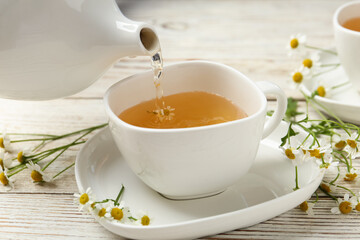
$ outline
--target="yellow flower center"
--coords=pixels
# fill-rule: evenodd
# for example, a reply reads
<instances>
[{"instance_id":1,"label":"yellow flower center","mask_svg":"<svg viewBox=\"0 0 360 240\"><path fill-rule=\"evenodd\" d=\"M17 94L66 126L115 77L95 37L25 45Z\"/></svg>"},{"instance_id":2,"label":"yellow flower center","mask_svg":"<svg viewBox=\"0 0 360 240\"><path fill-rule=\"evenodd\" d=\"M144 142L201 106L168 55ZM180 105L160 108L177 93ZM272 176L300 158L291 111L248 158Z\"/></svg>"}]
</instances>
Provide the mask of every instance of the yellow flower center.
<instances>
[{"instance_id":1,"label":"yellow flower center","mask_svg":"<svg viewBox=\"0 0 360 240\"><path fill-rule=\"evenodd\" d=\"M294 160L295 159L295 155L293 153L291 149L286 149L285 152L285 154L289 159Z\"/></svg>"},{"instance_id":2,"label":"yellow flower center","mask_svg":"<svg viewBox=\"0 0 360 240\"><path fill-rule=\"evenodd\" d=\"M339 204L339 209L341 213L345 214L349 214L352 210L351 203L347 201L344 201Z\"/></svg>"},{"instance_id":3,"label":"yellow flower center","mask_svg":"<svg viewBox=\"0 0 360 240\"><path fill-rule=\"evenodd\" d=\"M299 205L299 207L303 212L307 212L309 208L308 205L307 201L305 201Z\"/></svg>"},{"instance_id":4,"label":"yellow flower center","mask_svg":"<svg viewBox=\"0 0 360 240\"><path fill-rule=\"evenodd\" d=\"M297 39L295 38L291 40L290 43L291 48L294 49L298 47L299 43Z\"/></svg>"},{"instance_id":5,"label":"yellow flower center","mask_svg":"<svg viewBox=\"0 0 360 240\"><path fill-rule=\"evenodd\" d=\"M325 97L326 93L326 91L324 87L323 86L319 86L317 89L318 95L321 97Z\"/></svg>"},{"instance_id":6,"label":"yellow flower center","mask_svg":"<svg viewBox=\"0 0 360 240\"><path fill-rule=\"evenodd\" d=\"M301 149L304 155L306 154L306 150L305 149Z\"/></svg>"},{"instance_id":7,"label":"yellow flower center","mask_svg":"<svg viewBox=\"0 0 360 240\"><path fill-rule=\"evenodd\" d=\"M325 153L320 153L320 150L318 149L314 149L312 150L308 150L310 154L311 157L313 157L321 159L324 154Z\"/></svg>"},{"instance_id":8,"label":"yellow flower center","mask_svg":"<svg viewBox=\"0 0 360 240\"><path fill-rule=\"evenodd\" d=\"M350 147L355 149L357 146L357 144L355 140L347 139L347 143Z\"/></svg>"},{"instance_id":9,"label":"yellow flower center","mask_svg":"<svg viewBox=\"0 0 360 240\"><path fill-rule=\"evenodd\" d=\"M336 148L340 150L341 150L346 146L346 142L343 140L340 141L335 144L335 146Z\"/></svg>"},{"instance_id":10,"label":"yellow flower center","mask_svg":"<svg viewBox=\"0 0 360 240\"><path fill-rule=\"evenodd\" d=\"M17 158L18 162L23 163L24 161L23 151L19 151L21 152L18 152Z\"/></svg>"},{"instance_id":11,"label":"yellow flower center","mask_svg":"<svg viewBox=\"0 0 360 240\"><path fill-rule=\"evenodd\" d=\"M148 226L150 223L150 218L146 215L144 215L141 219L141 224L144 226Z\"/></svg>"},{"instance_id":12,"label":"yellow flower center","mask_svg":"<svg viewBox=\"0 0 360 240\"><path fill-rule=\"evenodd\" d=\"M0 158L0 165L3 170L4 170L4 166L3 159Z\"/></svg>"},{"instance_id":13,"label":"yellow flower center","mask_svg":"<svg viewBox=\"0 0 360 240\"><path fill-rule=\"evenodd\" d=\"M357 175L356 173L348 173L347 173L345 178L344 176L344 180L347 181L351 181L356 180L354 179L358 176Z\"/></svg>"},{"instance_id":14,"label":"yellow flower center","mask_svg":"<svg viewBox=\"0 0 360 240\"><path fill-rule=\"evenodd\" d=\"M89 201L89 197L87 193L83 193L80 197L79 200L80 204L84 205Z\"/></svg>"},{"instance_id":15,"label":"yellow flower center","mask_svg":"<svg viewBox=\"0 0 360 240\"><path fill-rule=\"evenodd\" d=\"M166 108L162 110L164 111L163 112L164 116L169 116L170 114L170 110Z\"/></svg>"},{"instance_id":16,"label":"yellow flower center","mask_svg":"<svg viewBox=\"0 0 360 240\"><path fill-rule=\"evenodd\" d=\"M34 182L42 182L43 180L42 174L39 172L35 170L34 169L31 173L31 178L32 178Z\"/></svg>"},{"instance_id":17,"label":"yellow flower center","mask_svg":"<svg viewBox=\"0 0 360 240\"><path fill-rule=\"evenodd\" d=\"M357 211L360 211L360 203L358 203L355 207L356 212Z\"/></svg>"},{"instance_id":18,"label":"yellow flower center","mask_svg":"<svg viewBox=\"0 0 360 240\"><path fill-rule=\"evenodd\" d=\"M114 219L119 220L121 220L123 217L123 211L119 208L116 207L111 210L111 215Z\"/></svg>"},{"instance_id":19,"label":"yellow flower center","mask_svg":"<svg viewBox=\"0 0 360 240\"><path fill-rule=\"evenodd\" d=\"M91 208L95 209L95 207L96 203L94 202L90 205L91 207Z\"/></svg>"},{"instance_id":20,"label":"yellow flower center","mask_svg":"<svg viewBox=\"0 0 360 240\"><path fill-rule=\"evenodd\" d=\"M98 212L98 216L100 217L104 217L106 213L106 209L104 208L103 208Z\"/></svg>"},{"instance_id":21,"label":"yellow flower center","mask_svg":"<svg viewBox=\"0 0 360 240\"><path fill-rule=\"evenodd\" d=\"M320 185L322 189L328 193L332 192L331 191L331 190L330 186L327 185L323 183Z\"/></svg>"},{"instance_id":22,"label":"yellow flower center","mask_svg":"<svg viewBox=\"0 0 360 240\"><path fill-rule=\"evenodd\" d=\"M5 186L9 184L9 181L4 172L1 172L0 175L0 182Z\"/></svg>"},{"instance_id":23,"label":"yellow flower center","mask_svg":"<svg viewBox=\"0 0 360 240\"><path fill-rule=\"evenodd\" d=\"M303 77L302 73L298 72L297 72L293 74L293 78L292 76L294 82L297 83L301 83L303 79Z\"/></svg>"},{"instance_id":24,"label":"yellow flower center","mask_svg":"<svg viewBox=\"0 0 360 240\"><path fill-rule=\"evenodd\" d=\"M4 140L3 137L0 137L0 148L5 148L4 144Z\"/></svg>"},{"instance_id":25,"label":"yellow flower center","mask_svg":"<svg viewBox=\"0 0 360 240\"><path fill-rule=\"evenodd\" d=\"M303 65L308 68L311 68L313 64L312 60L310 59L306 59L303 61Z\"/></svg>"}]
</instances>

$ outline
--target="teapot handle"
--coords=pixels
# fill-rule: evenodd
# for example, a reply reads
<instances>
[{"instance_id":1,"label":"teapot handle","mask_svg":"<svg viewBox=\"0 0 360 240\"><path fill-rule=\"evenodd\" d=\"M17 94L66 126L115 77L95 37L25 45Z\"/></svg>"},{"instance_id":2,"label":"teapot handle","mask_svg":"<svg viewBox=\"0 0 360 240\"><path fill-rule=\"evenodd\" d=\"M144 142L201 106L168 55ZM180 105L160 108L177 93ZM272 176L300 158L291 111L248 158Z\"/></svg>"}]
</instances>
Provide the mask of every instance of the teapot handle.
<instances>
[{"instance_id":1,"label":"teapot handle","mask_svg":"<svg viewBox=\"0 0 360 240\"><path fill-rule=\"evenodd\" d=\"M275 84L270 82L264 81L259 81L261 82L256 82L257 86L262 90L265 95L273 95L275 96L277 101L277 105L273 115L265 122L262 138L263 139L270 135L280 123L285 114L287 107L287 97L283 90Z\"/></svg>"}]
</instances>

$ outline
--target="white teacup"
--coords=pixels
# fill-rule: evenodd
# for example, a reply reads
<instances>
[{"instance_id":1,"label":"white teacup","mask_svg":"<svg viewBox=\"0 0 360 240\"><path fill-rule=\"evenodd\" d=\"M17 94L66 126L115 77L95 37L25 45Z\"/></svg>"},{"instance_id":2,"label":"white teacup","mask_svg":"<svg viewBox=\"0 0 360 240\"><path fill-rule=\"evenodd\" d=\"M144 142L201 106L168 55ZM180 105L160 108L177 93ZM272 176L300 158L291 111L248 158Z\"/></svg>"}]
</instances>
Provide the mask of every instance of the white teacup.
<instances>
[{"instance_id":1,"label":"white teacup","mask_svg":"<svg viewBox=\"0 0 360 240\"><path fill-rule=\"evenodd\" d=\"M336 47L340 61L349 79L356 89L360 90L360 69L359 65L360 61L360 32L351 30L343 27L342 25L348 20L355 17L360 17L360 1L354 1L345 4L339 7L336 11L333 18L334 31L335 37Z\"/></svg>"},{"instance_id":2,"label":"white teacup","mask_svg":"<svg viewBox=\"0 0 360 240\"><path fill-rule=\"evenodd\" d=\"M255 158L261 139L267 136L277 127L285 113L287 104L287 97L280 88L269 82L260 82L256 84L241 73L234 69L222 64L203 61L189 61L168 66L164 68L162 85L166 95L191 91L204 91L221 95L229 99L247 113L248 117L233 121L212 125L188 128L168 129L160 129L144 128L131 125L119 119L118 115L124 110L143 101L155 98L155 90L152 71L141 73L127 78L113 85L107 92L104 98L107 113L110 118L109 126L115 141L122 155L135 174L146 184L166 197L173 199L189 199L212 195L222 191L234 183L247 173ZM265 119L267 111L267 101L264 93L275 95L277 99L277 107L272 117L265 124Z\"/></svg>"}]
</instances>

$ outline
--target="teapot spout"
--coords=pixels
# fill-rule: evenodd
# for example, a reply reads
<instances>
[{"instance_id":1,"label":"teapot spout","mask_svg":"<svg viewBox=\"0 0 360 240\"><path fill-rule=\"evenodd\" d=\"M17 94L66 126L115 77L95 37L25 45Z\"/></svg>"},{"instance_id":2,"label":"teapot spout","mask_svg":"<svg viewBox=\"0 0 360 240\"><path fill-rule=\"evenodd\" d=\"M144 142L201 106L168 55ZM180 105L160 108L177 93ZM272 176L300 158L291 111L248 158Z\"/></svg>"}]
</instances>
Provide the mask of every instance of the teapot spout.
<instances>
[{"instance_id":1,"label":"teapot spout","mask_svg":"<svg viewBox=\"0 0 360 240\"><path fill-rule=\"evenodd\" d=\"M152 56L156 54L156 53L160 51L160 45L158 37L153 27L145 23L132 21L128 19L121 19L121 21L116 21L117 30L122 36L118 38L118 43L120 55L125 56L133 57L134 56L145 56L147 55Z\"/></svg>"},{"instance_id":2,"label":"teapot spout","mask_svg":"<svg viewBox=\"0 0 360 240\"><path fill-rule=\"evenodd\" d=\"M140 31L140 38L141 44L144 49L145 50L143 50L146 55L150 55L152 56L156 54L156 53L160 51L160 44L158 38L156 34L151 28L144 26L143 26Z\"/></svg>"}]
</instances>

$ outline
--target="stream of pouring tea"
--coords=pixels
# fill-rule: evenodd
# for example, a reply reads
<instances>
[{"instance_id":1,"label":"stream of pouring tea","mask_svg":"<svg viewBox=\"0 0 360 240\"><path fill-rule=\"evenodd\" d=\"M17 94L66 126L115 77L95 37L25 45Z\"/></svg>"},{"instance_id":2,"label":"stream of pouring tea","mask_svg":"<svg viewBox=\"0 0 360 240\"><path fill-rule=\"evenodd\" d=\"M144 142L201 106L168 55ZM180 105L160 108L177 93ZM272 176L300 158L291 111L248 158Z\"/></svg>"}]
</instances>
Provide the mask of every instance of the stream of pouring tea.
<instances>
[{"instance_id":1,"label":"stream of pouring tea","mask_svg":"<svg viewBox=\"0 0 360 240\"><path fill-rule=\"evenodd\" d=\"M164 108L165 108L165 103L163 99L163 90L161 84L161 77L163 69L163 63L161 51L160 49L156 54L151 57L151 66L153 70L154 74L154 83L156 90L156 110L160 110Z\"/></svg>"},{"instance_id":2,"label":"stream of pouring tea","mask_svg":"<svg viewBox=\"0 0 360 240\"><path fill-rule=\"evenodd\" d=\"M171 106L166 106L163 95L163 90L161 84L161 79L163 68L163 61L162 57L161 48L156 54L151 57L151 64L154 74L154 83L156 91L155 111L154 109L153 113L157 114L159 122L162 122L167 120L171 120L174 115L175 115L174 110L176 109L169 107Z\"/></svg>"}]
</instances>

